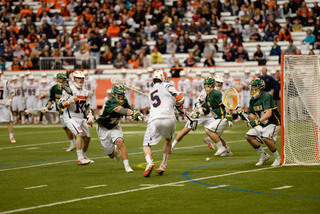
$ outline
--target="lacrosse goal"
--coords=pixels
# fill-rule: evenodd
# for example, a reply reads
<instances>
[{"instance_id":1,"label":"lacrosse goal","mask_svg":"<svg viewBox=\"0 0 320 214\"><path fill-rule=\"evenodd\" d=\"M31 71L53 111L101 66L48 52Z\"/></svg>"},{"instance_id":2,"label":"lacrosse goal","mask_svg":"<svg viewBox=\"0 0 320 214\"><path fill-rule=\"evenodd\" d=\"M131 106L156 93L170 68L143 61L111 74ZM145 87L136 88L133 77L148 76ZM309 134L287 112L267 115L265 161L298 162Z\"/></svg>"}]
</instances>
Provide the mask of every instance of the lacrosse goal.
<instances>
[{"instance_id":1,"label":"lacrosse goal","mask_svg":"<svg viewBox=\"0 0 320 214\"><path fill-rule=\"evenodd\" d=\"M283 55L281 62L281 122L281 165L320 165L319 156L319 151L320 101L320 78L319 57L314 55Z\"/></svg>"}]
</instances>

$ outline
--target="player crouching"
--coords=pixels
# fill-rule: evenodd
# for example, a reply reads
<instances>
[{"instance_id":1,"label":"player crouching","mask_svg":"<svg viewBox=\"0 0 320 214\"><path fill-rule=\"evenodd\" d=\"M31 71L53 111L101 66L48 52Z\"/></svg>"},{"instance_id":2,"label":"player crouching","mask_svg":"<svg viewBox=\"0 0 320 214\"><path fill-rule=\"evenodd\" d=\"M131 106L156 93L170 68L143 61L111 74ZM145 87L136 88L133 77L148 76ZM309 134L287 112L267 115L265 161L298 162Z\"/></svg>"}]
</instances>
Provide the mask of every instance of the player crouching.
<instances>
[{"instance_id":1,"label":"player crouching","mask_svg":"<svg viewBox=\"0 0 320 214\"><path fill-rule=\"evenodd\" d=\"M117 162L122 158L125 170L125 171L129 173L133 172L132 168L129 165L128 157L128 153L126 148L124 144L123 133L120 125L120 121L123 116L131 116L135 121L142 120L143 114L137 110L133 110L125 96L125 88L119 85L114 85L111 92L112 98L107 101L104 105L102 114L96 119L98 124L97 129L97 133L101 143L105 151L112 160L114 158Z\"/></svg>"}]
</instances>

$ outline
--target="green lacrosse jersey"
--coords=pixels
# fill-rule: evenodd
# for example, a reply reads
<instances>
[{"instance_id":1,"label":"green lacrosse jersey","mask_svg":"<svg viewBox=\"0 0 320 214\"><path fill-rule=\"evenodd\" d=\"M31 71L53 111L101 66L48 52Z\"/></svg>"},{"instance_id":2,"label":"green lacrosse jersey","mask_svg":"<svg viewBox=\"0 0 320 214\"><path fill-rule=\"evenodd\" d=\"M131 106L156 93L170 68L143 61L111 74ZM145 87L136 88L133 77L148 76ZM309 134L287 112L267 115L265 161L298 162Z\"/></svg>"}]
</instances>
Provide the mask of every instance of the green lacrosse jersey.
<instances>
[{"instance_id":1,"label":"green lacrosse jersey","mask_svg":"<svg viewBox=\"0 0 320 214\"><path fill-rule=\"evenodd\" d=\"M266 126L270 124L280 125L280 114L274 101L272 95L271 96L268 92L264 92L264 90L261 95L258 99L255 99L251 98L249 108L249 114L254 114L258 116L259 118L260 119L266 111L271 109L272 111L272 115L268 120L263 122L265 126Z\"/></svg>"},{"instance_id":2,"label":"green lacrosse jersey","mask_svg":"<svg viewBox=\"0 0 320 214\"><path fill-rule=\"evenodd\" d=\"M214 89L206 96L205 101L205 109L207 113L211 112L211 113L215 119L224 119L226 113L225 111L225 107L222 102L222 96L221 92L215 89Z\"/></svg>"},{"instance_id":3,"label":"green lacrosse jersey","mask_svg":"<svg viewBox=\"0 0 320 214\"><path fill-rule=\"evenodd\" d=\"M115 112L115 109L120 106L122 106L122 107L132 109L128 102L128 101L126 98L124 104L122 105L113 97L112 98L108 100L105 104L103 109L103 113L97 118L97 123L108 129L111 129L117 125L122 117L124 116L119 113Z\"/></svg>"},{"instance_id":4,"label":"green lacrosse jersey","mask_svg":"<svg viewBox=\"0 0 320 214\"><path fill-rule=\"evenodd\" d=\"M50 90L50 99L49 101L53 103L54 101L57 109L58 110L60 109L58 105L57 104L62 95L63 89L58 86L58 84L57 84L53 86L52 86Z\"/></svg>"}]
</instances>

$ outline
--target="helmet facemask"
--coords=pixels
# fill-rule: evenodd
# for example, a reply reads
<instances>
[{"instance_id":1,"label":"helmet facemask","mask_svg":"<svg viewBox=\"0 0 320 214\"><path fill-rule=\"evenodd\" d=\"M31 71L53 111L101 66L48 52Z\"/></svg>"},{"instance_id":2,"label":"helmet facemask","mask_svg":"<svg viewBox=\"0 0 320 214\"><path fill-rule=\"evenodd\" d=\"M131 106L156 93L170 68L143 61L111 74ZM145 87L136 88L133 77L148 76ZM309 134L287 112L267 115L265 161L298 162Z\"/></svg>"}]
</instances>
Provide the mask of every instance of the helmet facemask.
<instances>
[{"instance_id":1,"label":"helmet facemask","mask_svg":"<svg viewBox=\"0 0 320 214\"><path fill-rule=\"evenodd\" d=\"M211 77L209 77L205 79L204 82L204 88L206 92L206 94L212 93L211 92L215 87L215 83L216 85L215 79Z\"/></svg>"},{"instance_id":2,"label":"helmet facemask","mask_svg":"<svg viewBox=\"0 0 320 214\"><path fill-rule=\"evenodd\" d=\"M255 78L257 79L252 80L250 84L250 94L253 99L255 99L259 98L262 92L265 87L265 84L263 80L259 78Z\"/></svg>"},{"instance_id":3,"label":"helmet facemask","mask_svg":"<svg viewBox=\"0 0 320 214\"><path fill-rule=\"evenodd\" d=\"M112 87L112 91L111 94L122 106L125 102L125 91L124 87L117 85L116 85Z\"/></svg>"}]
</instances>

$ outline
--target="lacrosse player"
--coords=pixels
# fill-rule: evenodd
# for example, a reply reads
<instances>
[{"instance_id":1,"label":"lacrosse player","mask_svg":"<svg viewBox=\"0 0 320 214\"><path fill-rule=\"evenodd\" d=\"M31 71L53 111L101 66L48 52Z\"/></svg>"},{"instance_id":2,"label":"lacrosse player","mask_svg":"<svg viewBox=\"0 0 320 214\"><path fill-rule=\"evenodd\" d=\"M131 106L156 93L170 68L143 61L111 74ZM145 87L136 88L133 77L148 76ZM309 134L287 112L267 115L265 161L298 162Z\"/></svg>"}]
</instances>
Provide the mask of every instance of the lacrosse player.
<instances>
[{"instance_id":1,"label":"lacrosse player","mask_svg":"<svg viewBox=\"0 0 320 214\"><path fill-rule=\"evenodd\" d=\"M230 110L222 104L222 94L219 90L215 89L216 83L214 77L207 77L204 81L204 88L206 93L205 102L205 108L200 108L190 113L190 116L195 119L208 114L211 113L215 120L211 124L206 127L206 134L215 142L218 147L217 152L213 155L219 156L225 153L228 153L222 156L233 156L229 148L226 143L221 137L221 136L228 125L230 128L232 125L232 117L230 114Z\"/></svg>"},{"instance_id":2,"label":"lacrosse player","mask_svg":"<svg viewBox=\"0 0 320 214\"><path fill-rule=\"evenodd\" d=\"M36 94L37 84L34 80L34 78L32 74L31 73L28 77L28 81L29 80L24 86L25 95L26 99L26 107L28 110L28 122L29 124L33 122L32 121L33 119L35 124L39 123L38 117L34 118L32 112L34 112L35 109L36 111L37 105L37 99Z\"/></svg>"},{"instance_id":3,"label":"lacrosse player","mask_svg":"<svg viewBox=\"0 0 320 214\"><path fill-rule=\"evenodd\" d=\"M246 133L245 138L250 144L260 155L260 160L254 165L260 166L270 159L270 155L267 154L260 145L256 138L257 136L261 137L263 141L268 147L275 157L275 159L271 166L280 166L280 157L275 145L278 133L280 129L280 114L278 111L272 96L267 92L264 91L265 86L265 82L260 78L256 78L251 81L250 86L250 92L251 98L249 107L248 118L250 122L251 129ZM240 114L242 110L241 108L236 111Z\"/></svg>"},{"instance_id":4,"label":"lacrosse player","mask_svg":"<svg viewBox=\"0 0 320 214\"><path fill-rule=\"evenodd\" d=\"M167 74L167 78L166 82L170 84L174 87L175 87L175 82L171 80L172 76L170 72L166 72Z\"/></svg>"},{"instance_id":5,"label":"lacrosse player","mask_svg":"<svg viewBox=\"0 0 320 214\"><path fill-rule=\"evenodd\" d=\"M241 80L241 83L240 83L242 91L241 92L241 100L240 104L244 111L247 111L249 106L249 102L251 98L250 93L250 82L252 81L252 77L250 76L250 72L249 70L245 70L244 75Z\"/></svg>"},{"instance_id":6,"label":"lacrosse player","mask_svg":"<svg viewBox=\"0 0 320 214\"><path fill-rule=\"evenodd\" d=\"M25 111L24 113L25 107L25 100L23 91L21 83L18 81L18 77L15 75L13 75L12 78L12 83L10 86L12 91L13 89L14 93L14 96L12 102L12 108L14 123L17 123L19 117L19 113L21 116L21 124L24 124L25 122Z\"/></svg>"},{"instance_id":7,"label":"lacrosse player","mask_svg":"<svg viewBox=\"0 0 320 214\"><path fill-rule=\"evenodd\" d=\"M122 68L124 69L121 69L121 76L120 80L124 83L124 85L131 87L131 80L128 76L127 78L127 73L126 69ZM126 94L125 95L128 101L129 105L131 105L131 91L127 89L126 92Z\"/></svg>"},{"instance_id":8,"label":"lacrosse player","mask_svg":"<svg viewBox=\"0 0 320 214\"><path fill-rule=\"evenodd\" d=\"M196 103L197 99L202 91L203 89L203 79L201 77L201 71L197 71L196 73L196 77L197 78L193 79L192 84L193 102L193 106Z\"/></svg>"},{"instance_id":9,"label":"lacrosse player","mask_svg":"<svg viewBox=\"0 0 320 214\"><path fill-rule=\"evenodd\" d=\"M63 108L61 108L58 104L58 102L60 99L61 98L63 89L62 88L63 81L67 81L66 75L65 74L61 72L56 75L57 80L57 84L51 87L50 92L49 100L47 104L41 109L41 113L46 114L54 103L55 103L55 108L59 113L60 120L61 124L67 135L70 141L70 145L68 149L65 151L69 152L75 149L75 143L72 132L68 129L64 121L63 116Z\"/></svg>"},{"instance_id":10,"label":"lacrosse player","mask_svg":"<svg viewBox=\"0 0 320 214\"><path fill-rule=\"evenodd\" d=\"M142 116L143 116L139 110L133 110L125 96L125 90L123 86L117 85L113 85L111 93L112 97L104 104L103 111L102 113L96 120L98 124L97 129L97 133L103 148L107 154L111 159L115 159L118 163L120 160L120 156L123 161L125 171L129 173L133 172L132 168L129 165L128 157L128 153L126 148L124 144L123 133L120 125L120 121L123 116L131 116L135 121L142 120Z\"/></svg>"},{"instance_id":11,"label":"lacrosse player","mask_svg":"<svg viewBox=\"0 0 320 214\"><path fill-rule=\"evenodd\" d=\"M11 143L15 143L16 141L14 137L13 130L13 123L12 125L13 118L10 108L12 104L12 100L14 96L14 90L13 92L10 88L10 83L6 80L3 78L3 74L1 70L0 72L0 123L4 123L3 122L7 123L8 130Z\"/></svg>"},{"instance_id":12,"label":"lacrosse player","mask_svg":"<svg viewBox=\"0 0 320 214\"><path fill-rule=\"evenodd\" d=\"M221 142L216 144L218 148L217 153L216 151L215 156L219 155L223 157L228 157L233 156L233 154L230 150L228 146L226 150L226 151L221 154L221 150L223 150L222 146L227 144L226 143L224 139L220 136L219 137ZM204 128L209 128L210 125L214 123L215 120L210 112L209 114L202 116L200 116L198 120L198 124L203 124ZM189 120L183 130L179 133L174 141L173 140L172 147L172 151L177 143L181 141L183 137L189 133L191 129L190 121ZM197 99L194 107L194 111L200 108L205 108L205 105L206 91L203 89ZM223 81L222 77L218 76L217 76L215 80L216 80L216 84L215 88L220 91L223 85ZM211 150L215 150L211 139L209 135L208 137L207 136L203 140L208 146Z\"/></svg>"},{"instance_id":13,"label":"lacrosse player","mask_svg":"<svg viewBox=\"0 0 320 214\"><path fill-rule=\"evenodd\" d=\"M178 91L180 91L183 95L185 99L184 103L184 107L187 108L191 107L190 106L190 98L191 86L190 88L191 83L189 79L186 78L186 73L185 71L181 71L180 74L181 79L178 83Z\"/></svg>"},{"instance_id":14,"label":"lacrosse player","mask_svg":"<svg viewBox=\"0 0 320 214\"><path fill-rule=\"evenodd\" d=\"M222 92L221 90L222 94L223 94L229 89L234 87L235 86L234 77L233 79L230 75L230 73L227 69L225 72L224 70L224 83L222 88Z\"/></svg>"},{"instance_id":15,"label":"lacrosse player","mask_svg":"<svg viewBox=\"0 0 320 214\"><path fill-rule=\"evenodd\" d=\"M82 71L74 71L73 78L73 85L69 87L63 87L62 95L59 101L59 105L64 107L63 119L65 123L68 128L76 137L75 143L77 152L77 161L78 165L85 165L90 163L94 163L94 161L89 159L86 154L90 141L90 134L89 129L87 124L92 125L94 116L90 107L90 103L88 103L89 92L84 88L84 82L85 76Z\"/></svg>"},{"instance_id":16,"label":"lacrosse player","mask_svg":"<svg viewBox=\"0 0 320 214\"><path fill-rule=\"evenodd\" d=\"M88 101L91 105L91 109L96 113L97 109L96 96L96 91L97 85L96 80L91 77L89 77L89 72L90 71L86 70L84 72L85 77L84 88L89 92Z\"/></svg>"},{"instance_id":17,"label":"lacrosse player","mask_svg":"<svg viewBox=\"0 0 320 214\"><path fill-rule=\"evenodd\" d=\"M40 84L37 89L36 94L36 95L38 99L38 105L37 103L38 109L40 109L44 106L49 102L49 97L50 89L46 78L42 78L39 82L40 82ZM42 122L43 124L47 124L48 122L44 113L43 115ZM40 111L37 116L38 117L40 117Z\"/></svg>"},{"instance_id":18,"label":"lacrosse player","mask_svg":"<svg viewBox=\"0 0 320 214\"><path fill-rule=\"evenodd\" d=\"M134 108L141 109L142 109L142 112L145 116L147 113L147 107L148 105L146 96L142 94L135 92L134 95ZM145 81L142 77L142 73L139 69L137 72L137 78L133 80L132 85L133 88L139 91L144 92L146 85Z\"/></svg>"},{"instance_id":19,"label":"lacrosse player","mask_svg":"<svg viewBox=\"0 0 320 214\"><path fill-rule=\"evenodd\" d=\"M176 106L181 115L185 115L185 111L183 109L184 98L182 93L178 91L170 84L165 82L167 77L165 72L156 70L153 74L153 80L154 86L150 90L148 94L148 98L150 106L150 110L147 128L144 137L143 146L143 150L147 164L143 177L150 177L151 172L154 168L154 164L151 156L152 154L151 146L157 145L160 141L163 136L165 139L165 143L163 149L163 158L162 162L159 167L156 171L157 174L161 175L165 172L167 165L167 160L169 155L171 151L171 141L175 133L176 123L174 107Z\"/></svg>"}]
</instances>

